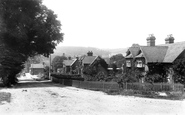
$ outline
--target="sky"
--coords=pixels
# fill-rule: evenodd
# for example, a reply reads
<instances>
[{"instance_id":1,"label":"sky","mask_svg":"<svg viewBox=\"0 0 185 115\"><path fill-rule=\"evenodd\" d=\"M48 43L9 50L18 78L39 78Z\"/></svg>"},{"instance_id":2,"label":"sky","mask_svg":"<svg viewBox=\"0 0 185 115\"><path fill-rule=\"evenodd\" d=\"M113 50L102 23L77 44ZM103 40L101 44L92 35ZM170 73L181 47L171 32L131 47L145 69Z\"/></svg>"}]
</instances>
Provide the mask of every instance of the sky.
<instances>
[{"instance_id":1,"label":"sky","mask_svg":"<svg viewBox=\"0 0 185 115\"><path fill-rule=\"evenodd\" d=\"M150 34L154 34L156 38L156 44L164 44L167 35L172 34L175 39L175 42L185 41L185 0L43 0L43 2L48 8L53 10L58 16L58 18L61 22L62 26L62 32L65 34L63 42L58 45L61 46L73 46L94 47L104 49L125 48L130 46L135 43L142 45L147 45L146 39Z\"/></svg>"}]
</instances>

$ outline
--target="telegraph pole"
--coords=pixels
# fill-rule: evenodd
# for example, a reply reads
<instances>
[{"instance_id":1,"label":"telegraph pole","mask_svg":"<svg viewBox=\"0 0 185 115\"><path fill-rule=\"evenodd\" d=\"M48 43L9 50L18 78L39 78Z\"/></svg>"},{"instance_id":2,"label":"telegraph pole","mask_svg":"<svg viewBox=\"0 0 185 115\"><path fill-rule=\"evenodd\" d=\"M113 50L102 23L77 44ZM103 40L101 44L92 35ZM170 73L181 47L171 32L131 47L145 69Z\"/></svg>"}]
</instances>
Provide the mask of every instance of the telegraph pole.
<instances>
[{"instance_id":1,"label":"telegraph pole","mask_svg":"<svg viewBox=\"0 0 185 115\"><path fill-rule=\"evenodd\" d=\"M49 80L51 80L51 53L49 56Z\"/></svg>"}]
</instances>

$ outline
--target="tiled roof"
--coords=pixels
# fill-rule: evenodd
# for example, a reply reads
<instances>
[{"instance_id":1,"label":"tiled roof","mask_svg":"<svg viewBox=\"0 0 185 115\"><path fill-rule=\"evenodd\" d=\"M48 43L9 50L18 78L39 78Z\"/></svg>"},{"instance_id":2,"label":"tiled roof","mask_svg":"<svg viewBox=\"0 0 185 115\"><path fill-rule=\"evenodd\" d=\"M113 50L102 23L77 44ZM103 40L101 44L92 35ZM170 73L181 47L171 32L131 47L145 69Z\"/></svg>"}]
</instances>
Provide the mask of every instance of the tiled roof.
<instances>
[{"instance_id":1,"label":"tiled roof","mask_svg":"<svg viewBox=\"0 0 185 115\"><path fill-rule=\"evenodd\" d=\"M64 59L63 64L67 66L72 66L77 59L72 59L74 60L65 60Z\"/></svg>"},{"instance_id":2,"label":"tiled roof","mask_svg":"<svg viewBox=\"0 0 185 115\"><path fill-rule=\"evenodd\" d=\"M145 57L146 61L150 63L151 62L156 62L171 63L175 61L180 54L184 51L185 51L185 42L176 42L178 43L169 44L165 44L154 46L145 46L135 47L131 47L128 49L127 56L124 58L132 58Z\"/></svg>"},{"instance_id":3,"label":"tiled roof","mask_svg":"<svg viewBox=\"0 0 185 115\"><path fill-rule=\"evenodd\" d=\"M167 44L165 45L168 46L168 49L163 62L168 63L170 63L174 61L185 49L185 42L177 42L179 43Z\"/></svg>"},{"instance_id":4,"label":"tiled roof","mask_svg":"<svg viewBox=\"0 0 185 115\"><path fill-rule=\"evenodd\" d=\"M142 52L135 57L137 58L144 57L144 56Z\"/></svg>"},{"instance_id":5,"label":"tiled roof","mask_svg":"<svg viewBox=\"0 0 185 115\"><path fill-rule=\"evenodd\" d=\"M97 57L98 56L85 56L83 60L82 61L83 64L92 64L95 60Z\"/></svg>"},{"instance_id":6,"label":"tiled roof","mask_svg":"<svg viewBox=\"0 0 185 115\"><path fill-rule=\"evenodd\" d=\"M136 58L135 57L138 53L140 49L140 47L130 47L128 50L129 53L130 51L131 55L130 54L126 55L125 59L126 58L131 58L132 55L132 58Z\"/></svg>"},{"instance_id":7,"label":"tiled roof","mask_svg":"<svg viewBox=\"0 0 185 115\"><path fill-rule=\"evenodd\" d=\"M31 67L29 68L44 68L44 65L42 64L31 64Z\"/></svg>"},{"instance_id":8,"label":"tiled roof","mask_svg":"<svg viewBox=\"0 0 185 115\"><path fill-rule=\"evenodd\" d=\"M130 54L132 53L128 54L125 58L133 58L132 54Z\"/></svg>"},{"instance_id":9,"label":"tiled roof","mask_svg":"<svg viewBox=\"0 0 185 115\"><path fill-rule=\"evenodd\" d=\"M143 46L141 47L140 47L143 54L143 55L148 63L153 62L163 62L165 56L168 49L168 47L166 46Z\"/></svg>"}]
</instances>

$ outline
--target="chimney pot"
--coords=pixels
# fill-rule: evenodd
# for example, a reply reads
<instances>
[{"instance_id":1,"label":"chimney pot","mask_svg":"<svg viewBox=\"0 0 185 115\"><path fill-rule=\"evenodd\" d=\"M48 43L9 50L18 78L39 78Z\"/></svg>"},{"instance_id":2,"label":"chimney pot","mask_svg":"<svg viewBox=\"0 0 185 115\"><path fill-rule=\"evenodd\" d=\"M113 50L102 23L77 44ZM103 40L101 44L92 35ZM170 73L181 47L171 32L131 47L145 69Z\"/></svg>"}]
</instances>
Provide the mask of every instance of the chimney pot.
<instances>
[{"instance_id":1,"label":"chimney pot","mask_svg":"<svg viewBox=\"0 0 185 115\"><path fill-rule=\"evenodd\" d=\"M156 39L154 35L153 34L149 34L149 37L147 37L147 46L155 46L155 39Z\"/></svg>"},{"instance_id":2,"label":"chimney pot","mask_svg":"<svg viewBox=\"0 0 185 115\"><path fill-rule=\"evenodd\" d=\"M165 40L165 44L170 44L174 43L174 38L172 34L167 35L167 38Z\"/></svg>"}]
</instances>

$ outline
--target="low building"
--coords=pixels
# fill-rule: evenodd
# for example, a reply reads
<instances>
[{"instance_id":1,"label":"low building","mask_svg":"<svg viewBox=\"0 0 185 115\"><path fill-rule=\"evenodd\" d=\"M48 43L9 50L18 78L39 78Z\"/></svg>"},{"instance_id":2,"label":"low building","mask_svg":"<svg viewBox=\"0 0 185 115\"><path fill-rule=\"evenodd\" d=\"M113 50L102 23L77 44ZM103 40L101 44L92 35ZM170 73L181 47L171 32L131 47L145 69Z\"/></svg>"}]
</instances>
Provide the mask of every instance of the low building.
<instances>
[{"instance_id":1,"label":"low building","mask_svg":"<svg viewBox=\"0 0 185 115\"><path fill-rule=\"evenodd\" d=\"M44 72L44 65L42 64L31 64L30 71L31 74L34 75L43 74Z\"/></svg>"},{"instance_id":2,"label":"low building","mask_svg":"<svg viewBox=\"0 0 185 115\"><path fill-rule=\"evenodd\" d=\"M79 63L80 63L78 59L73 59L69 60L64 60L63 63L63 73L68 74L80 74L79 67Z\"/></svg>"}]
</instances>

